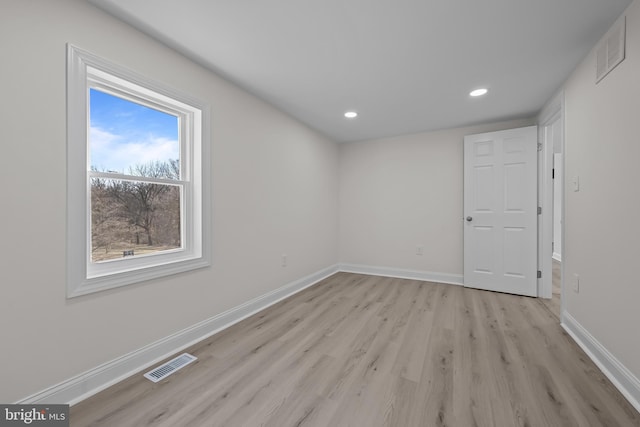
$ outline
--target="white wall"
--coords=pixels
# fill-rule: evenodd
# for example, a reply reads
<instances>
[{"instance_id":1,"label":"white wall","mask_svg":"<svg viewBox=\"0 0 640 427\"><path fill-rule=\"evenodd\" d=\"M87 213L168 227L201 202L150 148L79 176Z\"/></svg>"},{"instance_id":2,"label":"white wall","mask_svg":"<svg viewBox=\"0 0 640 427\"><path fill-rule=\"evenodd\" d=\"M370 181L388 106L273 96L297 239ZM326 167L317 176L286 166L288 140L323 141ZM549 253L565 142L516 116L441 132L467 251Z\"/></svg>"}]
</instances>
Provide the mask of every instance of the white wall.
<instances>
[{"instance_id":1,"label":"white wall","mask_svg":"<svg viewBox=\"0 0 640 427\"><path fill-rule=\"evenodd\" d=\"M518 120L375 140L340 145L340 195L339 199L340 259L342 263L382 267L430 273L463 275L463 140L465 135L532 125L534 120ZM424 245L423 255L416 255L417 245Z\"/></svg>"},{"instance_id":2,"label":"white wall","mask_svg":"<svg viewBox=\"0 0 640 427\"><path fill-rule=\"evenodd\" d=\"M311 273L337 263L337 161L338 150L336 144L156 42L80 0L3 0L0 15L0 37L2 97L0 112L2 146L0 176L3 184L0 214L0 282L0 402L13 402L116 358ZM65 299L66 112L65 107L65 46L68 42L209 102L212 107L212 147L214 267L70 300ZM288 253L288 267L280 267L281 253Z\"/></svg>"},{"instance_id":3,"label":"white wall","mask_svg":"<svg viewBox=\"0 0 640 427\"><path fill-rule=\"evenodd\" d=\"M571 76L565 86L565 183L565 240L563 244L563 261L568 285L564 294L567 311L574 318L636 377L640 379L640 338L638 332L640 321L640 281L638 277L638 262L640 258L640 191L638 187L640 180L640 78L640 2L635 0L627 10L627 46L626 59L603 80L595 85L595 52L591 52ZM580 290L577 294L571 290L572 274L580 274ZM574 193L571 182L573 176L579 176L580 191Z\"/></svg>"},{"instance_id":4,"label":"white wall","mask_svg":"<svg viewBox=\"0 0 640 427\"><path fill-rule=\"evenodd\" d=\"M332 142L151 39L80 0L3 0L0 27L2 101L0 107L2 146L0 177L4 183L0 213L0 326L0 402L12 402L165 337L280 286L338 262L462 275L462 143L464 135L530 125L533 120L522 120L336 146ZM212 130L214 267L70 300L65 299L65 179L66 173L65 44L69 42L212 103ZM624 365L640 378L640 343L634 326L640 322L637 306L640 296L637 274L640 198L636 185L640 180L638 136L640 132L640 4L635 0L627 14L627 59L596 87L594 57L592 52L566 83L566 239L563 256L567 275L580 274L580 293L565 292L566 309ZM571 192L570 177L580 175L581 192ZM289 266L280 267L281 253L288 253ZM416 255L416 245L424 245L424 255Z\"/></svg>"}]
</instances>

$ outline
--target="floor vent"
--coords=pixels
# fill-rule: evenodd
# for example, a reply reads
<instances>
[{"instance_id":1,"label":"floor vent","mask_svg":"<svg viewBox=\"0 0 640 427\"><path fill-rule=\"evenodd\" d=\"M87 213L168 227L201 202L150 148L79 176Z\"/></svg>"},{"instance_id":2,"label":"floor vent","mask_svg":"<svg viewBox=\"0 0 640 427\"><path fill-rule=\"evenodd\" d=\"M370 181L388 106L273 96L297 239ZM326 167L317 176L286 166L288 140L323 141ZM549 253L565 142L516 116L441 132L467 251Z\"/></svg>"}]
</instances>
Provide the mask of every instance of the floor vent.
<instances>
[{"instance_id":1,"label":"floor vent","mask_svg":"<svg viewBox=\"0 0 640 427\"><path fill-rule=\"evenodd\" d=\"M151 371L144 374L144 378L145 377L155 383L160 381L175 372L189 364L197 359L196 357L191 355L187 353L185 353L177 357L156 368Z\"/></svg>"}]
</instances>

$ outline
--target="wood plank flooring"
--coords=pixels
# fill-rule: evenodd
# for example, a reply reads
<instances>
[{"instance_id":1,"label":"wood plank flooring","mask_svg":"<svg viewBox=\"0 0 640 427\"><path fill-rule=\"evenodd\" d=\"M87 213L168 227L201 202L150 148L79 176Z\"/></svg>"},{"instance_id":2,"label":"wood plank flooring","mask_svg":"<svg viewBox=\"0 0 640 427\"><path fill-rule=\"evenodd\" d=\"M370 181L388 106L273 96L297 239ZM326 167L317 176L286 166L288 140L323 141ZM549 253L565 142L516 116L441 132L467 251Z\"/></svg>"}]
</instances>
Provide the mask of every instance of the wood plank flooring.
<instances>
[{"instance_id":1,"label":"wood plank flooring","mask_svg":"<svg viewBox=\"0 0 640 427\"><path fill-rule=\"evenodd\" d=\"M554 260L552 262L552 299L540 299L539 301L546 306L549 311L560 321L561 303L561 262Z\"/></svg>"},{"instance_id":2,"label":"wood plank flooring","mask_svg":"<svg viewBox=\"0 0 640 427\"><path fill-rule=\"evenodd\" d=\"M640 426L640 416L560 327L556 318L540 300L426 282L343 273L339 273L187 349L199 359L156 385L138 374L71 408L71 426L163 427L190 426L363 426L462 426L560 426Z\"/></svg>"}]
</instances>

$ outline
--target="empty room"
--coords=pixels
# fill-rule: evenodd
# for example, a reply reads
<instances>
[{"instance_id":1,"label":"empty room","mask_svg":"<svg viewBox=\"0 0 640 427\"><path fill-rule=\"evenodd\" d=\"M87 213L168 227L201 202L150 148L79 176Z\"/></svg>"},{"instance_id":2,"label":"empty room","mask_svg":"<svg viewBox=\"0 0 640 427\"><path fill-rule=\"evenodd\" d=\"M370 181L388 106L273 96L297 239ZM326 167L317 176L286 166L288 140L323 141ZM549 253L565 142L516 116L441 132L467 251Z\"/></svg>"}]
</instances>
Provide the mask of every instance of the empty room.
<instances>
[{"instance_id":1,"label":"empty room","mask_svg":"<svg viewBox=\"0 0 640 427\"><path fill-rule=\"evenodd\" d=\"M640 0L411 0L281 1L0 0L2 167L0 335L0 425L137 427L216 426L640 426L640 282L634 272L640 257L639 184L640 134Z\"/></svg>"}]
</instances>

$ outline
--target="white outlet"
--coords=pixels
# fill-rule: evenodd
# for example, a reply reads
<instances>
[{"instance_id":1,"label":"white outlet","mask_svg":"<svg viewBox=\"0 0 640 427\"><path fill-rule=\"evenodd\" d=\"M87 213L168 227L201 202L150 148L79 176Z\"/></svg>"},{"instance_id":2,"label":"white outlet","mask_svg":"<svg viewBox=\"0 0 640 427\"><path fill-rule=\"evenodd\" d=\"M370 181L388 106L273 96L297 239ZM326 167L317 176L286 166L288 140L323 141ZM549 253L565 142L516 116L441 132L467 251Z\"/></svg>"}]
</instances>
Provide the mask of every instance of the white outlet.
<instances>
[{"instance_id":1,"label":"white outlet","mask_svg":"<svg viewBox=\"0 0 640 427\"><path fill-rule=\"evenodd\" d=\"M573 278L572 286L573 290L575 293L579 293L580 287L579 275L576 273L574 273Z\"/></svg>"},{"instance_id":2,"label":"white outlet","mask_svg":"<svg viewBox=\"0 0 640 427\"><path fill-rule=\"evenodd\" d=\"M416 250L416 255L422 256L423 255L424 247L423 245L417 245Z\"/></svg>"},{"instance_id":3,"label":"white outlet","mask_svg":"<svg viewBox=\"0 0 640 427\"><path fill-rule=\"evenodd\" d=\"M286 267L287 265L287 256L286 254L282 254L282 264L281 262L282 267Z\"/></svg>"},{"instance_id":4,"label":"white outlet","mask_svg":"<svg viewBox=\"0 0 640 427\"><path fill-rule=\"evenodd\" d=\"M572 183L574 193L580 191L580 181L579 176L573 176L571 181Z\"/></svg>"}]
</instances>

